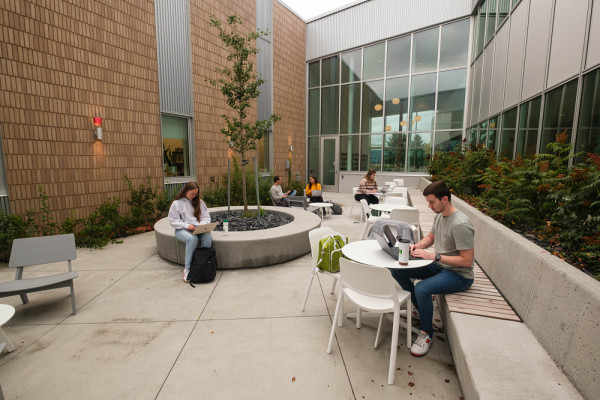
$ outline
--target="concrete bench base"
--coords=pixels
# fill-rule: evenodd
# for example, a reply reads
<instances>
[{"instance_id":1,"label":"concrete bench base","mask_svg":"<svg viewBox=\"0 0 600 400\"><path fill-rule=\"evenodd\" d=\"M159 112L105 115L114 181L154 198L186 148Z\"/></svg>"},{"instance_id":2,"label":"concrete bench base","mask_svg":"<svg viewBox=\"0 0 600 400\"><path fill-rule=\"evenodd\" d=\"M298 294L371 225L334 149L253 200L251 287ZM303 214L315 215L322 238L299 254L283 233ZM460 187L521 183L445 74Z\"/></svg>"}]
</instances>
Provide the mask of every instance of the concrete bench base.
<instances>
[{"instance_id":1,"label":"concrete bench base","mask_svg":"<svg viewBox=\"0 0 600 400\"><path fill-rule=\"evenodd\" d=\"M271 207L262 207L266 210L290 215L295 218L291 223L275 228L264 230L241 232L229 232L228 236L220 232L212 232L212 246L216 252L218 269L226 269L256 267L281 263L301 256L311 251L307 232L320 226L321 221L318 216L310 212L297 208ZM185 258L185 245L174 237L174 230L166 217L156 223L154 227L159 255L172 262L183 265ZM227 211L227 207L209 208L209 212ZM233 210L239 210L244 208L240 206L230 208Z\"/></svg>"},{"instance_id":2,"label":"concrete bench base","mask_svg":"<svg viewBox=\"0 0 600 400\"><path fill-rule=\"evenodd\" d=\"M488 400L525 399L584 399L579 392L558 367L524 323L452 312L449 312L443 296L436 296L439 300L441 314L455 364L456 371L465 400L484 399Z\"/></svg>"}]
</instances>

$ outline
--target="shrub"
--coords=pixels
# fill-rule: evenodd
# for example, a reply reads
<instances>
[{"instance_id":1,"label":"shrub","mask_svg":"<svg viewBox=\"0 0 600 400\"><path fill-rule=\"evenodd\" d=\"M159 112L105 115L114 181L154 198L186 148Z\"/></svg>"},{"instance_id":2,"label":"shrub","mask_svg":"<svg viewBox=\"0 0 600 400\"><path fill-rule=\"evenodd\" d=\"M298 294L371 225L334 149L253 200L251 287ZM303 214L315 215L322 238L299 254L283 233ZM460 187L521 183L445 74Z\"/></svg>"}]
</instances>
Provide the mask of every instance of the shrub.
<instances>
[{"instance_id":1,"label":"shrub","mask_svg":"<svg viewBox=\"0 0 600 400\"><path fill-rule=\"evenodd\" d=\"M97 248L106 246L110 241L115 242L115 238L122 237L125 233L125 218L121 216L118 209L120 204L120 198L117 197L113 199L109 198L100 206L87 218L83 221L83 228L76 235L77 246L82 247L86 247Z\"/></svg>"},{"instance_id":2,"label":"shrub","mask_svg":"<svg viewBox=\"0 0 600 400\"><path fill-rule=\"evenodd\" d=\"M8 262L10 257L13 240L19 238L31 237L36 233L38 228L33 219L34 212L30 210L27 211L25 219L21 215L6 214L0 209L0 262Z\"/></svg>"},{"instance_id":3,"label":"shrub","mask_svg":"<svg viewBox=\"0 0 600 400\"><path fill-rule=\"evenodd\" d=\"M124 177L126 179L128 188L130 192L130 198L126 203L131 207L127 219L127 225L133 228L155 222L161 213L156 207L158 192L158 187L152 186L151 177L147 175L146 183L135 187L126 174Z\"/></svg>"}]
</instances>

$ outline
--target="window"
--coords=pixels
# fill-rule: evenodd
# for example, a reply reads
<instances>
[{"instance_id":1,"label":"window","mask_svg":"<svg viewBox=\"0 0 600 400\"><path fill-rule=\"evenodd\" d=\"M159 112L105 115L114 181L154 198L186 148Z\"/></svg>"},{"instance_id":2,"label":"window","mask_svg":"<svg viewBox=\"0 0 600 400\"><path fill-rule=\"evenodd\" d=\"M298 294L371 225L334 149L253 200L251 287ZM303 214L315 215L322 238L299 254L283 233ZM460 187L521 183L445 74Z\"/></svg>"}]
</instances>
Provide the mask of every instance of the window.
<instances>
[{"instance_id":1,"label":"window","mask_svg":"<svg viewBox=\"0 0 600 400\"><path fill-rule=\"evenodd\" d=\"M338 84L340 80L339 65L339 56L334 56L322 60L322 86L334 84Z\"/></svg>"},{"instance_id":2,"label":"window","mask_svg":"<svg viewBox=\"0 0 600 400\"><path fill-rule=\"evenodd\" d=\"M442 26L440 52L440 69L463 67L467 65L468 44L469 28L469 20L463 20Z\"/></svg>"},{"instance_id":3,"label":"window","mask_svg":"<svg viewBox=\"0 0 600 400\"><path fill-rule=\"evenodd\" d=\"M377 171L381 170L382 145L382 141L383 135L379 134L375 135L361 135L361 162L360 166L361 170L368 170L372 168Z\"/></svg>"},{"instance_id":4,"label":"window","mask_svg":"<svg viewBox=\"0 0 600 400\"><path fill-rule=\"evenodd\" d=\"M488 4L487 13L487 21L486 26L487 24L485 39L486 45L490 41L493 36L495 31L496 21L496 14L497 0L487 0Z\"/></svg>"},{"instance_id":5,"label":"window","mask_svg":"<svg viewBox=\"0 0 600 400\"><path fill-rule=\"evenodd\" d=\"M463 124L466 83L466 69L458 69L460 70L442 71L439 75L437 111L436 120L436 129L461 129Z\"/></svg>"},{"instance_id":6,"label":"window","mask_svg":"<svg viewBox=\"0 0 600 400\"><path fill-rule=\"evenodd\" d=\"M541 95L530 101L521 105L519 127L517 141L517 153L526 158L531 158L535 157L539 124L541 103Z\"/></svg>"},{"instance_id":7,"label":"window","mask_svg":"<svg viewBox=\"0 0 600 400\"><path fill-rule=\"evenodd\" d=\"M386 134L384 137L383 162L383 171L404 171L405 167L406 140L408 136L404 133L396 133L392 134Z\"/></svg>"},{"instance_id":8,"label":"window","mask_svg":"<svg viewBox=\"0 0 600 400\"><path fill-rule=\"evenodd\" d=\"M409 127L411 131L430 130L433 128L433 123L435 108L436 78L436 73L431 74L417 75L412 77L411 98L411 108L410 115L411 119Z\"/></svg>"},{"instance_id":9,"label":"window","mask_svg":"<svg viewBox=\"0 0 600 400\"><path fill-rule=\"evenodd\" d=\"M414 34L413 51L413 55L412 72L414 73L434 71L437 69L438 61L438 50L439 28L437 27Z\"/></svg>"},{"instance_id":10,"label":"window","mask_svg":"<svg viewBox=\"0 0 600 400\"><path fill-rule=\"evenodd\" d=\"M308 118L308 135L311 136L315 135L319 135L319 128L320 124L319 122L320 100L320 89L310 89L309 92L309 102L308 107L309 111Z\"/></svg>"},{"instance_id":11,"label":"window","mask_svg":"<svg viewBox=\"0 0 600 400\"><path fill-rule=\"evenodd\" d=\"M511 5L511 0L498 0L498 12L497 19L498 17L497 26L499 28L508 15L510 11Z\"/></svg>"},{"instance_id":12,"label":"window","mask_svg":"<svg viewBox=\"0 0 600 400\"><path fill-rule=\"evenodd\" d=\"M387 77L391 76L404 75L409 74L410 70L411 40L411 35L388 41L386 73ZM468 38L468 31L467 36Z\"/></svg>"},{"instance_id":13,"label":"window","mask_svg":"<svg viewBox=\"0 0 600 400\"><path fill-rule=\"evenodd\" d=\"M516 107L503 113L502 118L502 125L500 138L500 142L498 148L498 153L501 158L513 159L514 153L514 148L516 132L517 112L517 107Z\"/></svg>"},{"instance_id":14,"label":"window","mask_svg":"<svg viewBox=\"0 0 600 400\"><path fill-rule=\"evenodd\" d=\"M308 166L307 164L308 175L314 174L314 175L320 176L319 165L319 145L320 137L309 137L308 140Z\"/></svg>"},{"instance_id":15,"label":"window","mask_svg":"<svg viewBox=\"0 0 600 400\"><path fill-rule=\"evenodd\" d=\"M480 5L478 16L476 23L476 28L474 38L475 48L473 59L476 59L482 51L484 46L485 33L486 25L486 18L487 2L485 1Z\"/></svg>"},{"instance_id":16,"label":"window","mask_svg":"<svg viewBox=\"0 0 600 400\"><path fill-rule=\"evenodd\" d=\"M385 47L385 43L381 43L364 48L364 75L363 79L368 80L368 79L381 78L384 76L384 71Z\"/></svg>"},{"instance_id":17,"label":"window","mask_svg":"<svg viewBox=\"0 0 600 400\"><path fill-rule=\"evenodd\" d=\"M309 63L309 88L317 87L320 86L320 61L317 61Z\"/></svg>"},{"instance_id":18,"label":"window","mask_svg":"<svg viewBox=\"0 0 600 400\"><path fill-rule=\"evenodd\" d=\"M498 126L498 118L497 116L490 119L489 122L488 135L486 147L489 149L494 150L496 149L497 132Z\"/></svg>"},{"instance_id":19,"label":"window","mask_svg":"<svg viewBox=\"0 0 600 400\"><path fill-rule=\"evenodd\" d=\"M362 118L361 132L366 133L383 132L383 80L367 82L363 83Z\"/></svg>"},{"instance_id":20,"label":"window","mask_svg":"<svg viewBox=\"0 0 600 400\"><path fill-rule=\"evenodd\" d=\"M358 133L360 130L360 84L355 84L342 85L341 89L341 118L340 125L341 123L340 133Z\"/></svg>"},{"instance_id":21,"label":"window","mask_svg":"<svg viewBox=\"0 0 600 400\"><path fill-rule=\"evenodd\" d=\"M477 126L472 126L469 132L469 140L468 138L471 147L475 147L477 146L478 132Z\"/></svg>"},{"instance_id":22,"label":"window","mask_svg":"<svg viewBox=\"0 0 600 400\"><path fill-rule=\"evenodd\" d=\"M406 131L408 123L408 91L409 81L408 77L388 79L386 83L385 122L385 131Z\"/></svg>"},{"instance_id":23,"label":"window","mask_svg":"<svg viewBox=\"0 0 600 400\"><path fill-rule=\"evenodd\" d=\"M489 122L485 121L479 125L479 129L478 131L479 135L478 140L478 146L487 146L487 140L488 134L487 136L488 130L488 123Z\"/></svg>"},{"instance_id":24,"label":"window","mask_svg":"<svg viewBox=\"0 0 600 400\"><path fill-rule=\"evenodd\" d=\"M7 184L6 179L4 165L5 167L4 158L3 160L4 154L2 146L2 136L0 131L0 196L8 196ZM5 210L4 210L6 214L9 211Z\"/></svg>"},{"instance_id":25,"label":"window","mask_svg":"<svg viewBox=\"0 0 600 400\"><path fill-rule=\"evenodd\" d=\"M431 132L421 132L417 133L409 133L408 156L408 172L426 172L431 156Z\"/></svg>"},{"instance_id":26,"label":"window","mask_svg":"<svg viewBox=\"0 0 600 400\"><path fill-rule=\"evenodd\" d=\"M569 139L571 136L573 127L576 96L578 80L574 80L551 91L546 94L544 112L544 121L541 140L540 144L539 153L545 153L549 152L547 145L552 142L556 142L556 136L566 131Z\"/></svg>"},{"instance_id":27,"label":"window","mask_svg":"<svg viewBox=\"0 0 600 400\"><path fill-rule=\"evenodd\" d=\"M334 86L330 87L322 88L321 120L321 135L330 134L338 134L338 117L339 107L338 94L339 86Z\"/></svg>"},{"instance_id":28,"label":"window","mask_svg":"<svg viewBox=\"0 0 600 400\"><path fill-rule=\"evenodd\" d=\"M342 54L342 74L341 79L342 83L353 82L359 81L361 78L361 60L362 50L358 49L351 52L346 53Z\"/></svg>"},{"instance_id":29,"label":"window","mask_svg":"<svg viewBox=\"0 0 600 400\"><path fill-rule=\"evenodd\" d=\"M582 152L600 154L600 68L584 76L583 85L583 90L581 110L576 145L576 152Z\"/></svg>"},{"instance_id":30,"label":"window","mask_svg":"<svg viewBox=\"0 0 600 400\"><path fill-rule=\"evenodd\" d=\"M458 151L460 150L462 142L462 131L438 131L435 135L435 145L434 149L435 153L443 152Z\"/></svg>"},{"instance_id":31,"label":"window","mask_svg":"<svg viewBox=\"0 0 600 400\"><path fill-rule=\"evenodd\" d=\"M184 118L166 115L161 115L162 129L163 153L163 168L165 177L190 176L189 147L188 118Z\"/></svg>"},{"instance_id":32,"label":"window","mask_svg":"<svg viewBox=\"0 0 600 400\"><path fill-rule=\"evenodd\" d=\"M349 136L344 135L340 137L340 170L345 171L359 171L359 136L355 135Z\"/></svg>"}]
</instances>

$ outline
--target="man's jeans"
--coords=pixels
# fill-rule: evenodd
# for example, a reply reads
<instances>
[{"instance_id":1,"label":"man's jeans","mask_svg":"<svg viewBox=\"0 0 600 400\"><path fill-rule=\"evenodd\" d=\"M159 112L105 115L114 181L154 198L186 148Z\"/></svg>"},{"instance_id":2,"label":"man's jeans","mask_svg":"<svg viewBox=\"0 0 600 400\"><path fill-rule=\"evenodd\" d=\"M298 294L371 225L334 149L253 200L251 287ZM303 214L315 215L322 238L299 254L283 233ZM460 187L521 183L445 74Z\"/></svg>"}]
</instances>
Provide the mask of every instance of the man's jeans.
<instances>
[{"instance_id":1,"label":"man's jeans","mask_svg":"<svg viewBox=\"0 0 600 400\"><path fill-rule=\"evenodd\" d=\"M468 279L452 271L443 268L436 263L432 263L424 267L411 269L391 269L392 275L404 290L410 291L412 302L419 311L421 324L420 329L432 336L434 332L432 324L433 314L433 304L432 295L437 294L448 294L463 291L469 288L473 284L473 279ZM411 278L421 279L421 281L414 285Z\"/></svg>"},{"instance_id":2,"label":"man's jeans","mask_svg":"<svg viewBox=\"0 0 600 400\"><path fill-rule=\"evenodd\" d=\"M199 241L200 241L200 247L210 248L212 244L212 238L210 232L206 232L199 235L192 234L189 230L185 229L175 229L175 236L179 241L184 242L186 246L185 251L185 269L188 270L190 269L192 258Z\"/></svg>"}]
</instances>

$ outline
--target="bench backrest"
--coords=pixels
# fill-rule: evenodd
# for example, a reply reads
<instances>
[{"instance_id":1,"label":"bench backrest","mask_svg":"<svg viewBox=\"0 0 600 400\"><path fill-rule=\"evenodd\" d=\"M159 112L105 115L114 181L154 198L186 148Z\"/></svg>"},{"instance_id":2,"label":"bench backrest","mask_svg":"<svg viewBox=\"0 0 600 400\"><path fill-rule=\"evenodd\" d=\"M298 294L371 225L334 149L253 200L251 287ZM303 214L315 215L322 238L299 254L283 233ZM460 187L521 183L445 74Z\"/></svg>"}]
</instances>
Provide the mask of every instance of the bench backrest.
<instances>
[{"instance_id":1,"label":"bench backrest","mask_svg":"<svg viewBox=\"0 0 600 400\"><path fill-rule=\"evenodd\" d=\"M70 261L77 258L74 234L69 234L16 239L13 242L9 263L9 267L23 267L33 265L52 263L60 261L69 261L69 271L71 270L70 265Z\"/></svg>"}]
</instances>

